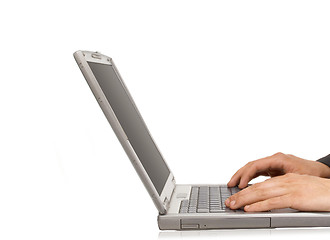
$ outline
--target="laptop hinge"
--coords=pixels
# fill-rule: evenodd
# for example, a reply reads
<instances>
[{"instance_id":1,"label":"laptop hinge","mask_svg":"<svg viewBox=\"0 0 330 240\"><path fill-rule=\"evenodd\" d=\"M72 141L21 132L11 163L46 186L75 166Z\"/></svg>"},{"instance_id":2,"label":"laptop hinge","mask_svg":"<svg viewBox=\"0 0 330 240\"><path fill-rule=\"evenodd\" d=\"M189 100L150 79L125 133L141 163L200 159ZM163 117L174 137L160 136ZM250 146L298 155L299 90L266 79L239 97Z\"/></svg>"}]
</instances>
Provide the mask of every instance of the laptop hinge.
<instances>
[{"instance_id":1,"label":"laptop hinge","mask_svg":"<svg viewBox=\"0 0 330 240\"><path fill-rule=\"evenodd\" d=\"M172 197L174 194L173 195L176 186L175 182L175 178L173 176L172 181L172 182L174 186L169 196L169 200L166 196L164 199L163 204L164 205L166 210L167 210L171 201Z\"/></svg>"}]
</instances>

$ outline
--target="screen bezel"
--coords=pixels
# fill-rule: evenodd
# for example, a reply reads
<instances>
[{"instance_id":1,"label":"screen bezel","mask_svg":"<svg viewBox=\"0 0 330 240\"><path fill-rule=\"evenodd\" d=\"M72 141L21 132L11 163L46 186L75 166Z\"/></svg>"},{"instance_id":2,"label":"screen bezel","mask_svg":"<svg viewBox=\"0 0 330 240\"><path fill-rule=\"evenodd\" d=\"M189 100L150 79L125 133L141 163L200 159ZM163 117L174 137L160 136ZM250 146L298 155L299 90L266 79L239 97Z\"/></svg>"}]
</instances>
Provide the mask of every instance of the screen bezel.
<instances>
[{"instance_id":1,"label":"screen bezel","mask_svg":"<svg viewBox=\"0 0 330 240\"><path fill-rule=\"evenodd\" d=\"M94 95L105 115L122 145L125 151L145 186L160 213L162 214L166 213L171 196L175 187L175 180L173 175L164 158L149 131L147 130L158 151L165 163L169 171L169 175L163 188L160 195L158 193L142 164L131 145L122 127L109 103L90 68L88 62L104 64L112 66L123 87L127 94L135 109L140 116L145 125L146 125L134 102L112 59L106 56L96 52L82 51L76 51L74 56L82 72Z\"/></svg>"}]
</instances>

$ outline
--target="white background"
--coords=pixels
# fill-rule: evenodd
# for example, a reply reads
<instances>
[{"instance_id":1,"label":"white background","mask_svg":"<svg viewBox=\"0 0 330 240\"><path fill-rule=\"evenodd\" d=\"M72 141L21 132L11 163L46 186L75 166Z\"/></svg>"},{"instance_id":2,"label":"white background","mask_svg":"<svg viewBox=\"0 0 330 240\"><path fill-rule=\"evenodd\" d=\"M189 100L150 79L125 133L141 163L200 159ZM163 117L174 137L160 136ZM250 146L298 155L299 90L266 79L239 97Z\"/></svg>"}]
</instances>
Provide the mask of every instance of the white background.
<instances>
[{"instance_id":1,"label":"white background","mask_svg":"<svg viewBox=\"0 0 330 240\"><path fill-rule=\"evenodd\" d=\"M157 225L157 211L102 113L72 56L75 50L97 50L113 58L161 151L179 183L225 183L237 169L249 161L281 151L309 159L317 159L329 153L330 117L329 109L330 47L330 3L326 1L153 1L3 1L0 5L1 80L0 95L0 239L94 239L135 238L139 239L172 238L227 238L241 239L299 237L303 239L329 237L330 230L236 230L193 232L159 232Z\"/></svg>"}]
</instances>

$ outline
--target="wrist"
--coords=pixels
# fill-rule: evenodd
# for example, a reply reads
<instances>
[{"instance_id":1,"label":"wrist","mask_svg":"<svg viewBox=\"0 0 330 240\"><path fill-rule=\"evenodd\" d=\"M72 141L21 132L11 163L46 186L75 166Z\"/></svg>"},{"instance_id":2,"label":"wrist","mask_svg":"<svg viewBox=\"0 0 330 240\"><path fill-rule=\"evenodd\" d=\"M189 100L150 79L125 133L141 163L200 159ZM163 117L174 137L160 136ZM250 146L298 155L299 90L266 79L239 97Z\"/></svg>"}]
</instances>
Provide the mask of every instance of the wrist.
<instances>
[{"instance_id":1,"label":"wrist","mask_svg":"<svg viewBox=\"0 0 330 240\"><path fill-rule=\"evenodd\" d=\"M330 178L330 167L321 162L315 162L315 164L317 167L317 176L324 178Z\"/></svg>"}]
</instances>

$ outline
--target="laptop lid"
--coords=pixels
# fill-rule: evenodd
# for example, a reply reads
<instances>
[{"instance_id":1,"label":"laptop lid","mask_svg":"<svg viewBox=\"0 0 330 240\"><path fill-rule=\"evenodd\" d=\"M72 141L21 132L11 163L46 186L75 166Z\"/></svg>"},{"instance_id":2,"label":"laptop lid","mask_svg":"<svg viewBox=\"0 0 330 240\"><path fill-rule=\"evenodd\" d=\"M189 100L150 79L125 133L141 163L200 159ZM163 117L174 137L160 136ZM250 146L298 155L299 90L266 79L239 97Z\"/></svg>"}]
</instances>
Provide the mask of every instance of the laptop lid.
<instances>
[{"instance_id":1,"label":"laptop lid","mask_svg":"<svg viewBox=\"0 0 330 240\"><path fill-rule=\"evenodd\" d=\"M101 54L87 51L76 51L74 56L85 78L104 113L109 122L141 179L159 211L163 215L166 211L170 198L175 186L175 181L173 176L150 133L131 96L111 58Z\"/></svg>"}]
</instances>

